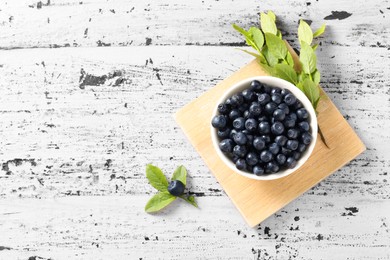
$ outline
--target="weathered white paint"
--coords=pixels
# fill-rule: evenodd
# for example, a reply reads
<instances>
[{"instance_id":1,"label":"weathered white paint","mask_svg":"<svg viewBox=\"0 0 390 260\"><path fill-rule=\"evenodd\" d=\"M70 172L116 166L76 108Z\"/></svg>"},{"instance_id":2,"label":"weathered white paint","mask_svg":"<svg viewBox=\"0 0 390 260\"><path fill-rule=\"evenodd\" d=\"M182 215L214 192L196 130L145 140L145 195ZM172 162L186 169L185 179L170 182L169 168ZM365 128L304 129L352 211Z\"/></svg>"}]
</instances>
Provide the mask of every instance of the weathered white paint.
<instances>
[{"instance_id":1,"label":"weathered white paint","mask_svg":"<svg viewBox=\"0 0 390 260\"><path fill-rule=\"evenodd\" d=\"M388 145L390 138L385 129L390 128L389 55L388 17L390 3L384 0L367 5L366 1L314 1L308 6L306 2L288 1L283 5L276 5L272 2L206 1L192 2L174 1L164 4L157 1L148 3L120 1L53 1L37 10L37 1L0 1L0 48L10 50L0 50L0 161L3 165L0 170L0 259L27 259L33 256L56 259L206 259L389 259L390 246L389 220L390 200ZM251 58L232 47L212 46L184 46L188 43L204 45L235 44L242 41L230 28L231 21L247 26L255 22L254 10L273 9L282 19L284 28L294 30L299 14L319 25L331 11L344 10L353 14L348 19L327 21L329 30L318 53L324 88L369 148L365 153L254 229L248 227L175 123L172 116L175 111L248 62ZM151 161L170 174L178 164L184 164L190 171L190 189L197 194L201 210L194 209L182 203L176 203L161 214L150 216L143 212L144 203L154 192L144 177L144 166ZM81 68L88 74L99 76L117 71L122 72L123 84L115 85L116 77L99 86L87 85L81 90L79 82ZM36 48L69 43L72 47L74 42L87 48ZM98 40L113 46L126 45L131 47L95 47ZM150 46L145 46L146 37L151 38ZM84 39L84 31L88 26L88 34ZM296 38L295 34L289 34L288 39Z\"/></svg>"}]
</instances>

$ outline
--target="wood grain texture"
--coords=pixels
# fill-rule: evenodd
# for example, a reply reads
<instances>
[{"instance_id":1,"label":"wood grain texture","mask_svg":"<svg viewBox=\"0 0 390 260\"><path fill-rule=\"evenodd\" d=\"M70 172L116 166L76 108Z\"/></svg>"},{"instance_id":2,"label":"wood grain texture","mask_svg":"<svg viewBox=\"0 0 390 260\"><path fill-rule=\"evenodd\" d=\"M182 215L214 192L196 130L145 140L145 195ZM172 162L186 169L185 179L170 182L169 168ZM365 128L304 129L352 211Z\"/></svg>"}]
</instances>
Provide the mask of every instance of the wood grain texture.
<instances>
[{"instance_id":1,"label":"wood grain texture","mask_svg":"<svg viewBox=\"0 0 390 260\"><path fill-rule=\"evenodd\" d=\"M389 1L371 1L285 1L282 5L270 1L198 1L141 2L131 1L49 1L8 1L0 0L0 155L0 259L62 259L184 259L389 259L389 152L390 137L385 130L390 128L389 51ZM242 39L229 26L233 21L247 28L256 22L255 10L273 9L280 17L280 24L293 46L298 17L312 20L315 27L324 22L328 23L328 30L318 51L318 59L323 78L322 86L367 146L366 152L253 229L248 228L217 182L171 118L174 112L250 61L249 57L233 47L243 45ZM143 213L143 206L154 191L144 178L144 165L152 161L168 174L180 163L190 169L190 189L197 197L201 210L196 210L183 204L173 205L160 215L150 216ZM343 20L322 20L334 11L345 11L353 15ZM63 46L88 48L53 48Z\"/></svg>"}]
</instances>

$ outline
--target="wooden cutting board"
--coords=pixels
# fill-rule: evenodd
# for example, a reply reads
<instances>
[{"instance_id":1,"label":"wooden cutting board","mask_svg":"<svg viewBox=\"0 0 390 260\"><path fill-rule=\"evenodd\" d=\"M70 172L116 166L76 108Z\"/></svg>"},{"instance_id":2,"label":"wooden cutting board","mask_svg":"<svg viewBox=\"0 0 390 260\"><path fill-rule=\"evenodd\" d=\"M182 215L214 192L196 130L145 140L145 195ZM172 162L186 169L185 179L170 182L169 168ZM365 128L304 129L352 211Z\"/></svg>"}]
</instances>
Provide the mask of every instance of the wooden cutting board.
<instances>
[{"instance_id":1,"label":"wooden cutting board","mask_svg":"<svg viewBox=\"0 0 390 260\"><path fill-rule=\"evenodd\" d=\"M319 135L313 153L304 165L292 174L280 179L269 181L259 181L246 178L230 170L218 156L212 144L210 132L212 113L217 101L224 92L235 83L248 77L266 75L258 63L254 60L215 86L198 98L185 106L176 113L175 118L192 144L198 152L218 181L250 226L255 226L340 168L365 150L365 146L326 94L321 90L321 99L317 108L318 114L318 122L329 148L322 142ZM294 52L294 59L298 58Z\"/></svg>"}]
</instances>

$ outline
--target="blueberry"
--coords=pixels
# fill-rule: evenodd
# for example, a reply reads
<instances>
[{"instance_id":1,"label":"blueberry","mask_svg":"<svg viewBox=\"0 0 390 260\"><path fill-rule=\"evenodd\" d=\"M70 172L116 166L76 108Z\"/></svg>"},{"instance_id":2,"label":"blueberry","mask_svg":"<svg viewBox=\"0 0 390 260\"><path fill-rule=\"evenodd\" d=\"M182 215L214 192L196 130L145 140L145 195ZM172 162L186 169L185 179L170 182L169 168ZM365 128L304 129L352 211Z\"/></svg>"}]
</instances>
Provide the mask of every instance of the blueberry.
<instances>
[{"instance_id":1,"label":"blueberry","mask_svg":"<svg viewBox=\"0 0 390 260\"><path fill-rule=\"evenodd\" d=\"M282 154L288 156L292 154L292 150L288 149L289 148L282 147L281 152Z\"/></svg>"},{"instance_id":2,"label":"blueberry","mask_svg":"<svg viewBox=\"0 0 390 260\"><path fill-rule=\"evenodd\" d=\"M288 140L286 136L282 135L278 135L280 136L276 136L274 140L276 144L277 143L280 146L284 146L286 144L287 140Z\"/></svg>"},{"instance_id":3,"label":"blueberry","mask_svg":"<svg viewBox=\"0 0 390 260\"><path fill-rule=\"evenodd\" d=\"M253 173L258 176L263 175L265 171L264 172L264 168L258 165L257 165L253 167Z\"/></svg>"},{"instance_id":4,"label":"blueberry","mask_svg":"<svg viewBox=\"0 0 390 260\"><path fill-rule=\"evenodd\" d=\"M284 154L278 154L276 157L276 162L281 166L285 164L287 158L286 157Z\"/></svg>"},{"instance_id":5,"label":"blueberry","mask_svg":"<svg viewBox=\"0 0 390 260\"><path fill-rule=\"evenodd\" d=\"M278 93L275 93L271 95L271 99L274 103L279 104L282 102L282 95Z\"/></svg>"},{"instance_id":6,"label":"blueberry","mask_svg":"<svg viewBox=\"0 0 390 260\"><path fill-rule=\"evenodd\" d=\"M260 122L258 128L258 132L261 134L266 134L270 133L271 130L270 125L267 121L262 121L264 122Z\"/></svg>"},{"instance_id":7,"label":"blueberry","mask_svg":"<svg viewBox=\"0 0 390 260\"><path fill-rule=\"evenodd\" d=\"M180 181L178 180L174 180L170 182L168 186L168 192L173 195L175 196L179 196L183 194L185 189L185 185Z\"/></svg>"},{"instance_id":8,"label":"blueberry","mask_svg":"<svg viewBox=\"0 0 390 260\"><path fill-rule=\"evenodd\" d=\"M251 82L250 86L250 90L251 90L255 92L261 92L263 89L263 84L256 80L255 80Z\"/></svg>"},{"instance_id":9,"label":"blueberry","mask_svg":"<svg viewBox=\"0 0 390 260\"><path fill-rule=\"evenodd\" d=\"M231 98L227 98L229 99L226 99L225 104L229 106L231 106L232 105Z\"/></svg>"},{"instance_id":10,"label":"blueberry","mask_svg":"<svg viewBox=\"0 0 390 260\"><path fill-rule=\"evenodd\" d=\"M233 141L234 140L229 139L225 139L223 140L219 143L219 147L222 152L227 153L231 153L233 150L234 145L235 145Z\"/></svg>"},{"instance_id":11,"label":"blueberry","mask_svg":"<svg viewBox=\"0 0 390 260\"><path fill-rule=\"evenodd\" d=\"M285 95L292 93L287 89L283 89L282 88L281 93L282 96L287 96Z\"/></svg>"},{"instance_id":12,"label":"blueberry","mask_svg":"<svg viewBox=\"0 0 390 260\"><path fill-rule=\"evenodd\" d=\"M253 119L254 118L250 118L246 120L245 123L245 128L249 131L255 131L257 128L257 120Z\"/></svg>"},{"instance_id":13,"label":"blueberry","mask_svg":"<svg viewBox=\"0 0 390 260\"><path fill-rule=\"evenodd\" d=\"M236 133L237 135L238 131L235 129L233 129L230 131L229 138L233 139Z\"/></svg>"},{"instance_id":14,"label":"blueberry","mask_svg":"<svg viewBox=\"0 0 390 260\"><path fill-rule=\"evenodd\" d=\"M303 119L307 119L309 116L309 114L305 108L301 108L296 111L296 112L298 119L303 120Z\"/></svg>"},{"instance_id":15,"label":"blueberry","mask_svg":"<svg viewBox=\"0 0 390 260\"><path fill-rule=\"evenodd\" d=\"M297 99L296 98L292 93L288 93L290 94L285 95L284 100L285 103L290 106L294 105Z\"/></svg>"},{"instance_id":16,"label":"blueberry","mask_svg":"<svg viewBox=\"0 0 390 260\"><path fill-rule=\"evenodd\" d=\"M290 139L296 139L298 136L300 132L299 130L295 128L292 128L288 130L287 133L287 137Z\"/></svg>"},{"instance_id":17,"label":"blueberry","mask_svg":"<svg viewBox=\"0 0 390 260\"><path fill-rule=\"evenodd\" d=\"M236 118L233 122L233 125L234 129L239 130L243 130L245 127L245 119L242 117L238 117L240 118Z\"/></svg>"},{"instance_id":18,"label":"blueberry","mask_svg":"<svg viewBox=\"0 0 390 260\"><path fill-rule=\"evenodd\" d=\"M296 120L289 116L287 116L283 122L283 125L287 128L291 128L295 126L296 122Z\"/></svg>"},{"instance_id":19,"label":"blueberry","mask_svg":"<svg viewBox=\"0 0 390 260\"><path fill-rule=\"evenodd\" d=\"M278 121L283 121L285 118L285 112L281 109L276 109L273 113L273 118Z\"/></svg>"},{"instance_id":20,"label":"blueberry","mask_svg":"<svg viewBox=\"0 0 390 260\"><path fill-rule=\"evenodd\" d=\"M258 122L268 121L268 117L266 116L261 116L259 117L258 117L257 121L258 119Z\"/></svg>"},{"instance_id":21,"label":"blueberry","mask_svg":"<svg viewBox=\"0 0 390 260\"><path fill-rule=\"evenodd\" d=\"M220 129L225 127L227 123L227 120L225 116L221 115L218 115L213 117L212 122L211 122L213 127L216 128Z\"/></svg>"},{"instance_id":22,"label":"blueberry","mask_svg":"<svg viewBox=\"0 0 390 260\"><path fill-rule=\"evenodd\" d=\"M253 101L256 96L253 91L249 89L244 89L246 90L242 91L242 95L246 101Z\"/></svg>"},{"instance_id":23,"label":"blueberry","mask_svg":"<svg viewBox=\"0 0 390 260\"><path fill-rule=\"evenodd\" d=\"M285 128L284 127L282 123L277 121L278 122L273 123L271 128L271 132L275 135L281 135L283 133Z\"/></svg>"},{"instance_id":24,"label":"blueberry","mask_svg":"<svg viewBox=\"0 0 390 260\"><path fill-rule=\"evenodd\" d=\"M272 88L271 93L272 94L276 94L274 93L280 94L281 93L281 89L279 88Z\"/></svg>"},{"instance_id":25,"label":"blueberry","mask_svg":"<svg viewBox=\"0 0 390 260\"><path fill-rule=\"evenodd\" d=\"M249 106L247 103L245 103L241 104L238 108L238 110L242 113L247 110L248 110Z\"/></svg>"},{"instance_id":26,"label":"blueberry","mask_svg":"<svg viewBox=\"0 0 390 260\"><path fill-rule=\"evenodd\" d=\"M233 150L233 154L241 158L245 157L245 156L247 153L247 148L244 146L243 146L238 145L234 146Z\"/></svg>"},{"instance_id":27,"label":"blueberry","mask_svg":"<svg viewBox=\"0 0 390 260\"><path fill-rule=\"evenodd\" d=\"M219 138L225 138L229 137L231 129L229 128L224 128L226 129L221 129L217 131L217 134Z\"/></svg>"},{"instance_id":28,"label":"blueberry","mask_svg":"<svg viewBox=\"0 0 390 260\"><path fill-rule=\"evenodd\" d=\"M248 167L247 166L245 159L238 159L236 162L236 168L240 170L244 170Z\"/></svg>"},{"instance_id":29,"label":"blueberry","mask_svg":"<svg viewBox=\"0 0 390 260\"><path fill-rule=\"evenodd\" d=\"M299 142L296 140L288 140L286 144L286 148L292 150L296 150L298 148Z\"/></svg>"},{"instance_id":30,"label":"blueberry","mask_svg":"<svg viewBox=\"0 0 390 260\"><path fill-rule=\"evenodd\" d=\"M263 135L259 137L267 144L271 142L271 139L269 135Z\"/></svg>"},{"instance_id":31,"label":"blueberry","mask_svg":"<svg viewBox=\"0 0 390 260\"><path fill-rule=\"evenodd\" d=\"M246 144L248 140L246 135L242 132L237 132L239 133L235 134L233 138L235 143L239 145L244 145Z\"/></svg>"},{"instance_id":32,"label":"blueberry","mask_svg":"<svg viewBox=\"0 0 390 260\"><path fill-rule=\"evenodd\" d=\"M247 135L251 133L249 131L245 129L245 130L242 131L242 134L243 132L246 136Z\"/></svg>"},{"instance_id":33,"label":"blueberry","mask_svg":"<svg viewBox=\"0 0 390 260\"><path fill-rule=\"evenodd\" d=\"M235 164L239 158L240 159L240 157L238 157L238 156L233 154L232 159L232 160Z\"/></svg>"},{"instance_id":34,"label":"blueberry","mask_svg":"<svg viewBox=\"0 0 390 260\"><path fill-rule=\"evenodd\" d=\"M272 102L267 103L264 108L265 112L269 114L272 114L276 109L277 108L277 104L271 101Z\"/></svg>"},{"instance_id":35,"label":"blueberry","mask_svg":"<svg viewBox=\"0 0 390 260\"><path fill-rule=\"evenodd\" d=\"M303 131L309 131L310 127L309 123L307 121L303 121L298 124L299 128Z\"/></svg>"},{"instance_id":36,"label":"blueberry","mask_svg":"<svg viewBox=\"0 0 390 260\"><path fill-rule=\"evenodd\" d=\"M292 157L296 160L297 160L301 157L301 153L297 151L295 151L292 153Z\"/></svg>"},{"instance_id":37,"label":"blueberry","mask_svg":"<svg viewBox=\"0 0 390 260\"><path fill-rule=\"evenodd\" d=\"M302 144L299 144L297 151L301 153L302 153L306 150L307 146L305 144L301 143Z\"/></svg>"},{"instance_id":38,"label":"blueberry","mask_svg":"<svg viewBox=\"0 0 390 260\"><path fill-rule=\"evenodd\" d=\"M235 94L231 97L231 101L233 106L237 106L241 105L244 101L244 99L242 95L240 94Z\"/></svg>"},{"instance_id":39,"label":"blueberry","mask_svg":"<svg viewBox=\"0 0 390 260\"><path fill-rule=\"evenodd\" d=\"M272 161L268 163L267 162L266 169L269 172L275 173L278 172L280 168L279 167L276 163L277 162Z\"/></svg>"},{"instance_id":40,"label":"blueberry","mask_svg":"<svg viewBox=\"0 0 390 260\"><path fill-rule=\"evenodd\" d=\"M282 110L283 110L286 115L289 114L290 111L288 105L286 103L282 103L278 105L278 108Z\"/></svg>"},{"instance_id":41,"label":"blueberry","mask_svg":"<svg viewBox=\"0 0 390 260\"><path fill-rule=\"evenodd\" d=\"M241 112L237 109L232 109L229 113L229 117L231 121L232 119L232 121L241 116Z\"/></svg>"},{"instance_id":42,"label":"blueberry","mask_svg":"<svg viewBox=\"0 0 390 260\"><path fill-rule=\"evenodd\" d=\"M258 97L258 101L260 105L265 105L271 101L271 97L266 93L262 93L264 94L260 94Z\"/></svg>"},{"instance_id":43,"label":"blueberry","mask_svg":"<svg viewBox=\"0 0 390 260\"><path fill-rule=\"evenodd\" d=\"M292 112L288 115L289 117L290 118L296 121L298 118L296 113L294 112Z\"/></svg>"},{"instance_id":44,"label":"blueberry","mask_svg":"<svg viewBox=\"0 0 390 260\"><path fill-rule=\"evenodd\" d=\"M303 144L308 145L311 143L312 139L312 137L310 133L308 132L304 132L301 136L301 137Z\"/></svg>"},{"instance_id":45,"label":"blueberry","mask_svg":"<svg viewBox=\"0 0 390 260\"><path fill-rule=\"evenodd\" d=\"M261 107L257 102L256 104L255 102L251 104L249 108L249 112L253 115L255 116L259 116L260 115L262 110L261 111Z\"/></svg>"},{"instance_id":46,"label":"blueberry","mask_svg":"<svg viewBox=\"0 0 390 260\"><path fill-rule=\"evenodd\" d=\"M267 85L264 85L263 91L266 93L270 94L273 88Z\"/></svg>"},{"instance_id":47,"label":"blueberry","mask_svg":"<svg viewBox=\"0 0 390 260\"><path fill-rule=\"evenodd\" d=\"M256 153L252 152L251 152L247 154L246 157L246 161L248 165L253 166L257 164L259 159L258 160L258 155Z\"/></svg>"},{"instance_id":48,"label":"blueberry","mask_svg":"<svg viewBox=\"0 0 390 260\"><path fill-rule=\"evenodd\" d=\"M263 151L262 151L260 155L260 158L262 162L268 162L272 160L273 156L271 152L267 150Z\"/></svg>"},{"instance_id":49,"label":"blueberry","mask_svg":"<svg viewBox=\"0 0 390 260\"><path fill-rule=\"evenodd\" d=\"M303 107L303 105L298 99L295 104L293 106L294 109L296 110Z\"/></svg>"},{"instance_id":50,"label":"blueberry","mask_svg":"<svg viewBox=\"0 0 390 260\"><path fill-rule=\"evenodd\" d=\"M243 112L243 118L246 119L250 118L251 116L250 112L247 110Z\"/></svg>"},{"instance_id":51,"label":"blueberry","mask_svg":"<svg viewBox=\"0 0 390 260\"><path fill-rule=\"evenodd\" d=\"M269 145L268 149L271 153L275 155L279 153L280 147L275 143L273 143Z\"/></svg>"},{"instance_id":52,"label":"blueberry","mask_svg":"<svg viewBox=\"0 0 390 260\"><path fill-rule=\"evenodd\" d=\"M254 138L253 142L253 146L256 150L260 151L264 149L265 147L265 141L261 138L258 137Z\"/></svg>"},{"instance_id":53,"label":"blueberry","mask_svg":"<svg viewBox=\"0 0 390 260\"><path fill-rule=\"evenodd\" d=\"M218 105L218 112L221 114L227 114L230 110L228 105L224 103L222 103Z\"/></svg>"},{"instance_id":54,"label":"blueberry","mask_svg":"<svg viewBox=\"0 0 390 260\"><path fill-rule=\"evenodd\" d=\"M295 167L297 163L297 161L292 157L288 157L286 161L286 165L288 169L289 168L291 169Z\"/></svg>"}]
</instances>

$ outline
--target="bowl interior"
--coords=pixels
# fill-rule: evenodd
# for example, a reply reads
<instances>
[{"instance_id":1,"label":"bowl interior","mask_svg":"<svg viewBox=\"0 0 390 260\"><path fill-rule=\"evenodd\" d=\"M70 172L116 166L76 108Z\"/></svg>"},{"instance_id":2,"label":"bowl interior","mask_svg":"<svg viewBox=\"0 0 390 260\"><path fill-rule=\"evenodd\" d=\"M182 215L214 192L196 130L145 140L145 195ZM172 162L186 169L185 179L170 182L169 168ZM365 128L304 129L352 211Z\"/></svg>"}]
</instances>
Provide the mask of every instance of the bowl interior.
<instances>
[{"instance_id":1,"label":"bowl interior","mask_svg":"<svg viewBox=\"0 0 390 260\"><path fill-rule=\"evenodd\" d=\"M283 89L289 89L303 105L309 113L310 117L309 120L310 128L310 132L312 136L312 141L300 158L297 162L297 165L292 169L285 169L276 173L266 174L261 176L257 176L251 173L237 169L235 165L219 148L219 138L217 135L217 130L210 126L213 145L218 155L229 168L240 175L257 180L272 180L284 177L292 173L301 167L306 162L313 150L317 139L317 121L316 114L310 102L303 92L291 83L279 78L268 76L259 76L248 78L237 83L227 90L218 101L213 112L213 117L218 114L218 104L225 102L227 98L228 98L234 94L242 91L245 89L249 88L250 84L253 80L257 80L267 85Z\"/></svg>"}]
</instances>

